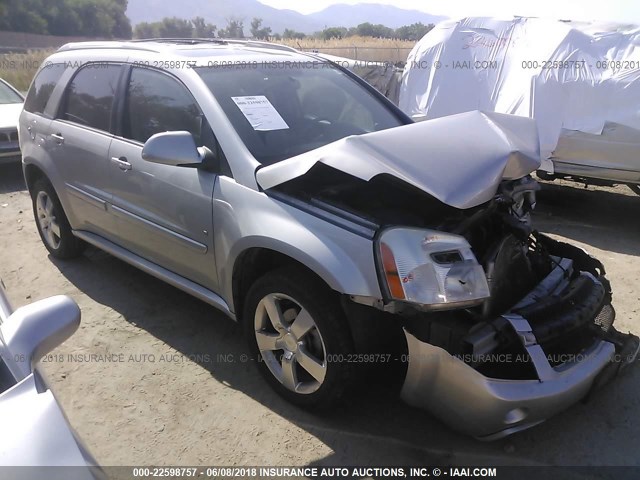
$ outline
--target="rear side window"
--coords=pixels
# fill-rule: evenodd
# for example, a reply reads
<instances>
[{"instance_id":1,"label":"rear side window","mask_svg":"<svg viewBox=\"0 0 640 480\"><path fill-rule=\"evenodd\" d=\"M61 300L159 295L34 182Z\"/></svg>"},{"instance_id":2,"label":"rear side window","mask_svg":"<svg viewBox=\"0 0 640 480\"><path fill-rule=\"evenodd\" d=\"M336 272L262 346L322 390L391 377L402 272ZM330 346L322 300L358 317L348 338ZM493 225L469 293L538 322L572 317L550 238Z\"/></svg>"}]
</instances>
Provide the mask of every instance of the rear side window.
<instances>
[{"instance_id":1,"label":"rear side window","mask_svg":"<svg viewBox=\"0 0 640 480\"><path fill-rule=\"evenodd\" d=\"M31 86L24 104L24 109L29 112L42 114L45 110L51 95L57 83L64 72L65 68L64 64L52 64L46 66L39 71Z\"/></svg>"},{"instance_id":2,"label":"rear side window","mask_svg":"<svg viewBox=\"0 0 640 480\"><path fill-rule=\"evenodd\" d=\"M187 131L193 134L196 144L202 145L202 133L204 121L202 113L195 100L185 86L166 74L142 68L133 68L126 97L124 117L124 137L143 143L154 134L167 131Z\"/></svg>"},{"instance_id":3,"label":"rear side window","mask_svg":"<svg viewBox=\"0 0 640 480\"><path fill-rule=\"evenodd\" d=\"M65 96L64 106L60 115L62 119L85 126L109 132L113 104L121 69L120 65L110 65L100 64L98 65L88 65L84 67L77 73L68 87Z\"/></svg>"}]
</instances>

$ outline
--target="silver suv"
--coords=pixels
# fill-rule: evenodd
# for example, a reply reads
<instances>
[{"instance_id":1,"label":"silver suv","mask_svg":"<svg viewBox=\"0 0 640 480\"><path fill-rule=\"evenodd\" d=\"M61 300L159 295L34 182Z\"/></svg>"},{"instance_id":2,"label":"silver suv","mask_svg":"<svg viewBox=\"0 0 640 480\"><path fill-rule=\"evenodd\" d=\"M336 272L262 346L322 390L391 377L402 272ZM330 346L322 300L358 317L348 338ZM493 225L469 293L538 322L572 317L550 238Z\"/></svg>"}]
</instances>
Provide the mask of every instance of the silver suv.
<instances>
[{"instance_id":1,"label":"silver suv","mask_svg":"<svg viewBox=\"0 0 640 480\"><path fill-rule=\"evenodd\" d=\"M333 62L281 46L240 41L157 39L153 41L70 43L48 58L32 83L19 124L25 176L40 234L52 257L69 258L79 255L87 242L213 305L242 323L256 365L277 393L300 406L326 408L357 388L362 379L393 363L404 379L401 396L409 403L429 409L456 428L478 437L495 438L535 425L578 400L636 356L637 338L615 332L610 288L602 264L579 249L538 234L529 224L538 185L527 175L539 167L538 136L531 119L473 112L416 124L362 80Z\"/></svg>"}]
</instances>

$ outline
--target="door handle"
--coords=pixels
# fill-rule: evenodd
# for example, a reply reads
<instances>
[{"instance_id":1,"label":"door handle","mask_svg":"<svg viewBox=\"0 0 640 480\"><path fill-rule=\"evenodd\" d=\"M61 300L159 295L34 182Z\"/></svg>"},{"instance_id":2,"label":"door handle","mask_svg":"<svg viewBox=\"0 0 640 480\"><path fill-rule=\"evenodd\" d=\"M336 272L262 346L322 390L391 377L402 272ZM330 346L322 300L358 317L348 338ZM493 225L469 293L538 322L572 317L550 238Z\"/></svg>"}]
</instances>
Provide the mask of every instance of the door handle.
<instances>
[{"instance_id":1,"label":"door handle","mask_svg":"<svg viewBox=\"0 0 640 480\"><path fill-rule=\"evenodd\" d=\"M123 171L128 171L132 169L132 164L127 161L126 157L111 157L111 162L115 164Z\"/></svg>"},{"instance_id":2,"label":"door handle","mask_svg":"<svg viewBox=\"0 0 640 480\"><path fill-rule=\"evenodd\" d=\"M58 134L50 134L51 138L53 138L58 145L59 145L63 144L65 139L64 138L60 133L56 133Z\"/></svg>"}]
</instances>

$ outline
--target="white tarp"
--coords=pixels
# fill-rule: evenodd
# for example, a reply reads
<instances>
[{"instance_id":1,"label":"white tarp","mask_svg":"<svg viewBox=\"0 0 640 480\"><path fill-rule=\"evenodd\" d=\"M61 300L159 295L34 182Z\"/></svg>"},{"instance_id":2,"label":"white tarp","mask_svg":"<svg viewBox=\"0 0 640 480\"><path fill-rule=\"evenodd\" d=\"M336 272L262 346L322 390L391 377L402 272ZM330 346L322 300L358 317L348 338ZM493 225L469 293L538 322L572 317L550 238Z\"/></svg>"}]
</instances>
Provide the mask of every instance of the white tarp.
<instances>
[{"instance_id":1,"label":"white tarp","mask_svg":"<svg viewBox=\"0 0 640 480\"><path fill-rule=\"evenodd\" d=\"M640 27L623 25L568 22L544 19L518 17L513 19L471 18L441 23L424 37L411 52L403 75L399 105L402 110L412 116L421 114L433 118L474 110L492 111L536 118L540 136L542 158L546 160L556 149L560 136L572 131L598 136L605 133L605 124L615 124L640 130ZM640 163L640 154L633 159L626 157L619 159L622 163L634 161L637 168ZM542 168L552 170L551 162L545 161ZM626 155L625 152L610 152L608 156Z\"/></svg>"}]
</instances>

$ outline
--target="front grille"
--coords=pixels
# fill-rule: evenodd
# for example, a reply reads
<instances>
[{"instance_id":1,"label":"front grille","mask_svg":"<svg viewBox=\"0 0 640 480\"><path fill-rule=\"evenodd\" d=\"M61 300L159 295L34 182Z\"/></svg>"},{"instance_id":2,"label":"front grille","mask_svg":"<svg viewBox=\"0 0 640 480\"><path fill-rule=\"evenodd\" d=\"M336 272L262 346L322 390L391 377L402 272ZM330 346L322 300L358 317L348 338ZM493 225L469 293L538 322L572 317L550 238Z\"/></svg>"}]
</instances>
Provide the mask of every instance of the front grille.
<instances>
[{"instance_id":1,"label":"front grille","mask_svg":"<svg viewBox=\"0 0 640 480\"><path fill-rule=\"evenodd\" d=\"M534 334L540 344L551 342L561 341L574 331L593 323L598 313L603 312L606 301L606 293L602 283L595 281L592 276L582 274L572 281L565 290L557 295L551 295L530 306L515 310L519 314L530 322ZM603 321L607 318L606 311L603 315Z\"/></svg>"}]
</instances>

